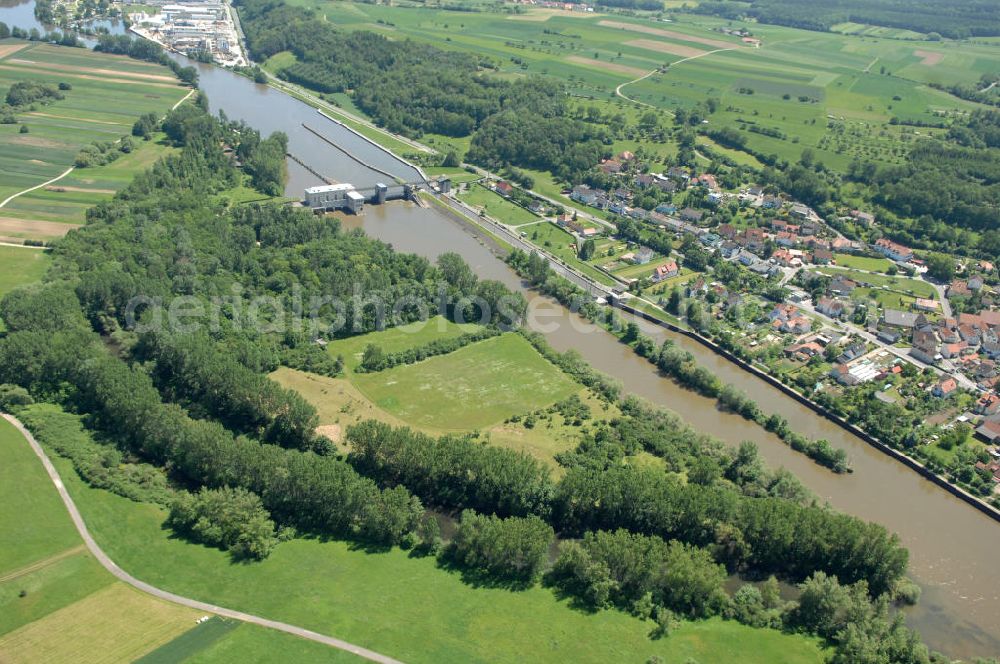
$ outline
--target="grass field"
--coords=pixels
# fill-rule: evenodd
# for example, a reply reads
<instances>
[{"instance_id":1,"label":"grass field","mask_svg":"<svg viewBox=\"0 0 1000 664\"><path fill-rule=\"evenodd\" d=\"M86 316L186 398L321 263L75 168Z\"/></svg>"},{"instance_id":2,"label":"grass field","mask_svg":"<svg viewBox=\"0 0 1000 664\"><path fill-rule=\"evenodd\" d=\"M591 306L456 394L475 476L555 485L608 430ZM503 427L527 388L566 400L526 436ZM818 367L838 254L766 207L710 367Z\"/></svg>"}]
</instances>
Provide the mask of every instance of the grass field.
<instances>
[{"instance_id":1,"label":"grass field","mask_svg":"<svg viewBox=\"0 0 1000 664\"><path fill-rule=\"evenodd\" d=\"M51 260L48 253L39 249L21 248L6 246L0 246L0 298L15 288L19 286L39 281L44 274Z\"/></svg>"},{"instance_id":2,"label":"grass field","mask_svg":"<svg viewBox=\"0 0 1000 664\"><path fill-rule=\"evenodd\" d=\"M880 274L875 274L830 266L823 266L816 269L821 273L833 276L843 276L858 282L866 283L876 287L889 289L909 296L931 299L937 299L937 293L933 286L927 282L905 277L896 277Z\"/></svg>"},{"instance_id":3,"label":"grass field","mask_svg":"<svg viewBox=\"0 0 1000 664\"><path fill-rule=\"evenodd\" d=\"M239 626L239 622L214 616L166 642L160 646L136 660L136 664L168 664L184 661L196 653L209 648Z\"/></svg>"},{"instance_id":4,"label":"grass field","mask_svg":"<svg viewBox=\"0 0 1000 664\"><path fill-rule=\"evenodd\" d=\"M441 316L436 316L425 321L420 321L375 332L340 339L330 342L327 349L330 354L343 356L346 368L352 370L359 365L365 348L370 344L375 344L388 353L394 353L424 345L436 339L452 338L477 330L480 326L472 323L462 324L455 323Z\"/></svg>"},{"instance_id":5,"label":"grass field","mask_svg":"<svg viewBox=\"0 0 1000 664\"><path fill-rule=\"evenodd\" d=\"M515 226L542 221L542 218L508 200L478 184L474 184L464 193L459 195L459 198L468 204L484 211L490 216L506 224Z\"/></svg>"},{"instance_id":6,"label":"grass field","mask_svg":"<svg viewBox=\"0 0 1000 664\"><path fill-rule=\"evenodd\" d=\"M115 583L74 603L14 631L0 637L0 650L5 662L78 662L82 653L87 653L87 662L113 662L130 661L192 629L200 613L194 610L153 598L121 583Z\"/></svg>"},{"instance_id":7,"label":"grass field","mask_svg":"<svg viewBox=\"0 0 1000 664\"><path fill-rule=\"evenodd\" d=\"M14 82L30 80L50 84L69 83L71 87L61 100L18 114L19 124L0 125L0 200L54 178L71 166L80 148L96 141L114 141L130 133L133 122L145 112L164 114L187 94L167 67L74 48L31 43L0 58L0 97ZM49 186L15 198L0 209L0 237L46 239L60 236L74 224L83 223L85 209L108 197L163 154L164 147L146 143L139 150L105 167L79 170ZM1 40L0 47L24 44L15 40ZM28 133L20 133L20 126L28 127Z\"/></svg>"},{"instance_id":8,"label":"grass field","mask_svg":"<svg viewBox=\"0 0 1000 664\"><path fill-rule=\"evenodd\" d=\"M224 552L174 539L160 527L165 512L155 506L135 503L82 485L62 459L56 462L98 541L123 568L153 584L177 592L289 622L355 642L408 662L575 662L644 661L655 655L670 663L692 657L702 662L817 664L824 658L814 639L767 630L756 630L716 619L682 625L666 639L649 640L652 624L617 611L584 612L574 609L548 589L538 587L522 592L466 585L458 575L438 569L433 559L415 557L397 549L371 554L344 542L300 539L281 544L267 561L253 565L233 564ZM231 661L223 644L217 644L190 661ZM256 637L242 636L228 653L253 652ZM240 636L242 626L226 639Z\"/></svg>"},{"instance_id":9,"label":"grass field","mask_svg":"<svg viewBox=\"0 0 1000 664\"><path fill-rule=\"evenodd\" d=\"M541 356L526 340L515 334L506 334L467 346L450 354L435 357L413 365L401 366L373 374L358 375L353 379L360 391L374 404L404 421L441 430L466 431L498 424L508 417L551 404L578 391L579 387Z\"/></svg>"},{"instance_id":10,"label":"grass field","mask_svg":"<svg viewBox=\"0 0 1000 664\"><path fill-rule=\"evenodd\" d=\"M271 662L275 661L318 662L358 661L354 657L302 639L253 625L241 625L208 643L194 621L203 614L155 599L114 580L86 551L40 462L17 431L4 420L0 420L0 663L43 662L61 663L129 661L179 640L172 652L186 654L190 662ZM64 460L56 459L62 478L79 483L75 471Z\"/></svg>"},{"instance_id":11,"label":"grass field","mask_svg":"<svg viewBox=\"0 0 1000 664\"><path fill-rule=\"evenodd\" d=\"M835 256L836 265L848 268L873 272L885 272L894 264L886 258L858 256L850 254L837 253Z\"/></svg>"}]
</instances>

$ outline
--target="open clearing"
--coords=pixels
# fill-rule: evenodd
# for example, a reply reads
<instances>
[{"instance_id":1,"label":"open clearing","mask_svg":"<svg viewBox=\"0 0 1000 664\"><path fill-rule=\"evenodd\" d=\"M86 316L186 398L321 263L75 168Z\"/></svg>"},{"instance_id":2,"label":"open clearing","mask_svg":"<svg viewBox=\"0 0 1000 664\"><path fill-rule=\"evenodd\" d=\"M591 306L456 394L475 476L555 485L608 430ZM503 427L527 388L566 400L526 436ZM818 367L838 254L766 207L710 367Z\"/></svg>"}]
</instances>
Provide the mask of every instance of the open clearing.
<instances>
[{"instance_id":1,"label":"open clearing","mask_svg":"<svg viewBox=\"0 0 1000 664\"><path fill-rule=\"evenodd\" d=\"M19 51L28 46L26 43L6 43L4 44L0 44L0 59L5 58Z\"/></svg>"},{"instance_id":2,"label":"open clearing","mask_svg":"<svg viewBox=\"0 0 1000 664\"><path fill-rule=\"evenodd\" d=\"M680 32L660 29L638 24L607 20L600 20L597 25L618 29L663 37L665 38L696 43L712 46L715 48L729 48L739 45L735 42L730 42L714 39L696 36Z\"/></svg>"},{"instance_id":3,"label":"open clearing","mask_svg":"<svg viewBox=\"0 0 1000 664\"><path fill-rule=\"evenodd\" d=\"M373 374L357 375L354 380L359 389L377 406L406 421L446 431L468 431L496 424L511 416L549 405L578 391L578 386L544 358L522 337L513 332L467 346L450 354L434 357L416 364L397 367ZM479 408L469 409L473 404L478 404Z\"/></svg>"},{"instance_id":4,"label":"open clearing","mask_svg":"<svg viewBox=\"0 0 1000 664\"><path fill-rule=\"evenodd\" d=\"M16 287L41 280L50 262L49 254L39 249L4 246L0 246L0 298Z\"/></svg>"},{"instance_id":5,"label":"open clearing","mask_svg":"<svg viewBox=\"0 0 1000 664\"><path fill-rule=\"evenodd\" d=\"M9 238L14 240L27 238L50 239L62 237L72 229L79 227L79 224L73 224L45 221L35 221L10 217L0 216L0 239Z\"/></svg>"},{"instance_id":6,"label":"open clearing","mask_svg":"<svg viewBox=\"0 0 1000 664\"><path fill-rule=\"evenodd\" d=\"M648 50L676 55L686 58L697 57L704 55L709 52L692 47L654 40L644 39L638 39L623 43L627 46L632 46Z\"/></svg>"},{"instance_id":7,"label":"open clearing","mask_svg":"<svg viewBox=\"0 0 1000 664\"><path fill-rule=\"evenodd\" d=\"M0 652L5 662L49 662L53 664L79 662L82 653L86 653L87 661L96 663L129 661L169 641L193 627L200 613L194 610L155 599L123 584L117 583L0 638Z\"/></svg>"},{"instance_id":8,"label":"open clearing","mask_svg":"<svg viewBox=\"0 0 1000 664\"><path fill-rule=\"evenodd\" d=\"M365 348L370 344L374 344L387 353L394 353L423 345L435 340L457 337L480 328L477 324L457 324L441 316L436 316L424 321L418 321L404 325L388 328L384 330L331 341L327 347L328 352L335 356L343 356L346 368L352 370L359 365Z\"/></svg>"}]
</instances>

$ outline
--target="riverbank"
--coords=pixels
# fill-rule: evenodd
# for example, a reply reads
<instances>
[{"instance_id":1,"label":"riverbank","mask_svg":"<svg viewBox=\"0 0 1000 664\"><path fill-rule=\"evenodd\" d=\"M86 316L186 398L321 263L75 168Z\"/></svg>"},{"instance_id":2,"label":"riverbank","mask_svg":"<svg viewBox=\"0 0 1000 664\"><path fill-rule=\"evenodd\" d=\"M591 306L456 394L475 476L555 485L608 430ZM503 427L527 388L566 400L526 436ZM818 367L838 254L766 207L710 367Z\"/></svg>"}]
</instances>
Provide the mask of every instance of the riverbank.
<instances>
[{"instance_id":1,"label":"riverbank","mask_svg":"<svg viewBox=\"0 0 1000 664\"><path fill-rule=\"evenodd\" d=\"M616 300L616 307L633 315L638 316L649 322L696 341L756 377L765 381L788 396L882 452L902 463L922 476L1000 523L1000 510L953 484L929 469L918 461L884 443L854 424L835 414L770 374L765 372L733 354L709 339L692 331L661 320L644 311L634 308L620 300Z\"/></svg>"}]
</instances>

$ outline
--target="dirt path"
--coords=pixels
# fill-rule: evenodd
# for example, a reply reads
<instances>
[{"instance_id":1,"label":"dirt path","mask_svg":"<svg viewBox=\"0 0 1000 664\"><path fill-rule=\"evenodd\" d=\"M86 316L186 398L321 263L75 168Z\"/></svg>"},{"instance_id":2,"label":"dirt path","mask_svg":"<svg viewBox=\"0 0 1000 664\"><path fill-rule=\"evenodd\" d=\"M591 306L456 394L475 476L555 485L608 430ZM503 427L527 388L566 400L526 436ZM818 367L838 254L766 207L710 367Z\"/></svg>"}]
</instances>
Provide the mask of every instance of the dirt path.
<instances>
[{"instance_id":1,"label":"dirt path","mask_svg":"<svg viewBox=\"0 0 1000 664\"><path fill-rule=\"evenodd\" d=\"M70 167L60 175L45 182L12 195L0 203L0 208L4 207L11 201L20 196L54 183L67 176L73 171L75 167Z\"/></svg>"},{"instance_id":2,"label":"dirt path","mask_svg":"<svg viewBox=\"0 0 1000 664\"><path fill-rule=\"evenodd\" d=\"M39 444L19 420L12 415L2 414L4 418L19 430L43 465L57 491L86 547L102 566L118 579L140 590L158 598L202 611L281 631L339 649L379 664L402 664L397 660L350 643L296 626L233 610L220 607L165 591L137 579L126 572L113 562L91 536L80 513L65 487L57 471Z\"/></svg>"},{"instance_id":3,"label":"dirt path","mask_svg":"<svg viewBox=\"0 0 1000 664\"><path fill-rule=\"evenodd\" d=\"M616 95L628 101L647 107L660 109L658 107L629 97L621 92L624 87L637 83L651 76L659 71L659 69L655 69L631 81L623 83L616 87L615 92ZM736 50L739 47L733 46L734 47L721 48L716 50L704 52L697 55L678 60L670 64L667 70L668 72L676 66L686 62L724 51ZM673 117L674 113L665 109L661 109Z\"/></svg>"},{"instance_id":4,"label":"dirt path","mask_svg":"<svg viewBox=\"0 0 1000 664\"><path fill-rule=\"evenodd\" d=\"M0 577L0 583L6 582L47 567L64 559L75 555L86 550L85 545L81 544L44 559L38 561Z\"/></svg>"}]
</instances>

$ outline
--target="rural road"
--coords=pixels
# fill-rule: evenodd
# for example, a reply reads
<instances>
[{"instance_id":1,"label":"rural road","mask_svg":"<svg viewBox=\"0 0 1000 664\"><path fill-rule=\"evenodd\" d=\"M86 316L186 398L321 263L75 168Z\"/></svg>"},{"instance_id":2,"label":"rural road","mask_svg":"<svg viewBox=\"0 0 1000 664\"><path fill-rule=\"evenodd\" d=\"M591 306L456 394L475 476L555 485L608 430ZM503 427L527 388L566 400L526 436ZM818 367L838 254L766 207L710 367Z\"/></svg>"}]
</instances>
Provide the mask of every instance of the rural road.
<instances>
[{"instance_id":1,"label":"rural road","mask_svg":"<svg viewBox=\"0 0 1000 664\"><path fill-rule=\"evenodd\" d=\"M652 108L658 108L653 105L629 97L622 92L622 88L639 82L660 71L659 67L635 79L618 85L615 90L615 95L633 103ZM669 64L663 73L667 73L675 67L683 63L717 53L739 49L738 45L733 47L717 49L678 60ZM666 113L673 117L674 113L668 110L661 109Z\"/></svg>"},{"instance_id":2,"label":"rural road","mask_svg":"<svg viewBox=\"0 0 1000 664\"><path fill-rule=\"evenodd\" d=\"M103 567L121 581L155 597L187 607L252 624L281 631L347 652L380 664L402 664L397 660L351 643L296 626L213 605L162 590L135 578L116 565L91 536L80 513L65 487L57 471L37 441L18 419L8 414L1 415L20 431L40 460L57 490L87 548Z\"/></svg>"},{"instance_id":3,"label":"rural road","mask_svg":"<svg viewBox=\"0 0 1000 664\"><path fill-rule=\"evenodd\" d=\"M11 195L0 203L0 208L4 207L11 201L18 197L36 190L56 182L70 174L76 167L69 167L68 169L58 176L40 184L29 188Z\"/></svg>"}]
</instances>

